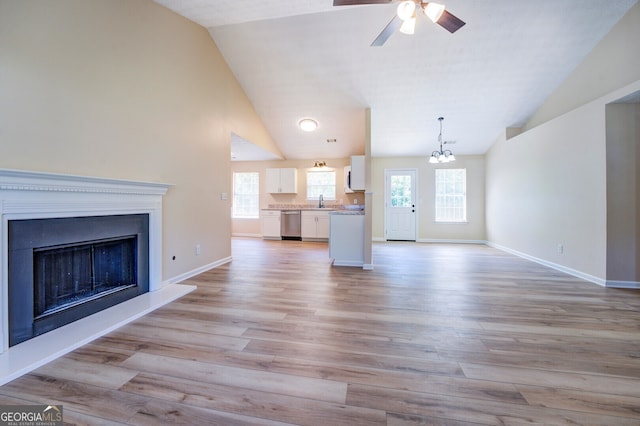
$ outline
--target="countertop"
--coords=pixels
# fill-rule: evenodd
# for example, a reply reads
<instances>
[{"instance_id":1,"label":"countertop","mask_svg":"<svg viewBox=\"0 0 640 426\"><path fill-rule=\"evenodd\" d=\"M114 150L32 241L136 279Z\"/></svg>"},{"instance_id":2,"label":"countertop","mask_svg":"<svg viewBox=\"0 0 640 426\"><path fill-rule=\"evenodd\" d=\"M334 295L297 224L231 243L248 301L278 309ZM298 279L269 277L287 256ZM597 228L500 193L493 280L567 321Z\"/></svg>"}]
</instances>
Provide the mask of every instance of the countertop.
<instances>
[{"instance_id":1,"label":"countertop","mask_svg":"<svg viewBox=\"0 0 640 426\"><path fill-rule=\"evenodd\" d=\"M263 208L260 210L279 211L292 211L290 210L299 211L326 211L331 212L337 210L334 208L296 208L293 207L289 208Z\"/></svg>"},{"instance_id":2,"label":"countertop","mask_svg":"<svg viewBox=\"0 0 640 426\"><path fill-rule=\"evenodd\" d=\"M259 210L274 211L292 211L290 210L299 211L323 211L334 212L357 213L363 213L363 209L355 209L340 207L328 207L320 208L314 207L316 208L306 207L294 207L276 208L270 207L268 208L262 208Z\"/></svg>"},{"instance_id":3,"label":"countertop","mask_svg":"<svg viewBox=\"0 0 640 426\"><path fill-rule=\"evenodd\" d=\"M364 215L364 211L362 210L335 210L328 213L331 215Z\"/></svg>"}]
</instances>

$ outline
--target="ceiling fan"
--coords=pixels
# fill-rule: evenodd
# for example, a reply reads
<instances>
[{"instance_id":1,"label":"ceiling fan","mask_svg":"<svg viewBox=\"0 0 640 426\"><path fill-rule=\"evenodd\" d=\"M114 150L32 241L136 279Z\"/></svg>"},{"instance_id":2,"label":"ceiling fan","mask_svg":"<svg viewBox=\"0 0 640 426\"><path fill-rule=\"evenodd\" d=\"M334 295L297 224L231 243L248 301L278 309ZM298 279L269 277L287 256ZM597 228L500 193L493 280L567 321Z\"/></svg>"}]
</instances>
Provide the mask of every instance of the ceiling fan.
<instances>
[{"instance_id":1,"label":"ceiling fan","mask_svg":"<svg viewBox=\"0 0 640 426\"><path fill-rule=\"evenodd\" d=\"M413 34L417 16L421 10L431 21L440 25L451 33L454 33L466 23L446 10L445 6L441 4L433 2L427 2L420 0L399 1L396 15L392 19L372 43L371 46L382 46L397 29L406 34ZM391 3L397 0L334 0L333 5L337 6L354 5L385 4Z\"/></svg>"}]
</instances>

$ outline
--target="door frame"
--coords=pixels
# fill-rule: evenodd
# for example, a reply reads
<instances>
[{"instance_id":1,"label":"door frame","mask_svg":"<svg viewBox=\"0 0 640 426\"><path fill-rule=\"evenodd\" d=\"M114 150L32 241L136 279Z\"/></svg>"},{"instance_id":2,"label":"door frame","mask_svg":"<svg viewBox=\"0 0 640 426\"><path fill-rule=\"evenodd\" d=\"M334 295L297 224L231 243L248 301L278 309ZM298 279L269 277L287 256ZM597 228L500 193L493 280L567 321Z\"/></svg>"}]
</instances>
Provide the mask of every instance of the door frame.
<instances>
[{"instance_id":1,"label":"door frame","mask_svg":"<svg viewBox=\"0 0 640 426\"><path fill-rule=\"evenodd\" d=\"M388 216L387 212L390 194L389 191L390 187L389 184L391 174L398 172L411 172L415 175L415 180L412 188L415 208L414 223L414 240L406 240L418 242L419 217L418 198L418 168L385 168L384 171L384 227L384 237L385 241L388 241L387 236L387 224Z\"/></svg>"}]
</instances>

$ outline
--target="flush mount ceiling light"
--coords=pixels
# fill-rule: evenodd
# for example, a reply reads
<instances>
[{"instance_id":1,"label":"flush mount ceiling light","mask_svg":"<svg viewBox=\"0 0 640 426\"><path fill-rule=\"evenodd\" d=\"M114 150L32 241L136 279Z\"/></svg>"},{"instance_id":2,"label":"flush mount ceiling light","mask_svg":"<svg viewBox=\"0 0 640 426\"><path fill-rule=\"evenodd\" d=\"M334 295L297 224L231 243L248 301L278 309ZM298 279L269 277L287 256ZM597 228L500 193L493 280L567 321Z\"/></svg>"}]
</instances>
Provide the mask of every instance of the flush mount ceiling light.
<instances>
[{"instance_id":1,"label":"flush mount ceiling light","mask_svg":"<svg viewBox=\"0 0 640 426\"><path fill-rule=\"evenodd\" d=\"M302 118L298 123L299 128L302 130L306 132L311 132L316 130L318 126L318 122L310 118Z\"/></svg>"},{"instance_id":2,"label":"flush mount ceiling light","mask_svg":"<svg viewBox=\"0 0 640 426\"><path fill-rule=\"evenodd\" d=\"M451 150L443 150L443 144L452 143L454 142L443 142L442 135L442 123L444 119L443 117L439 117L438 119L440 123L440 131L438 139L440 146L440 151L433 151L429 160L429 163L446 163L455 161L455 157Z\"/></svg>"}]
</instances>

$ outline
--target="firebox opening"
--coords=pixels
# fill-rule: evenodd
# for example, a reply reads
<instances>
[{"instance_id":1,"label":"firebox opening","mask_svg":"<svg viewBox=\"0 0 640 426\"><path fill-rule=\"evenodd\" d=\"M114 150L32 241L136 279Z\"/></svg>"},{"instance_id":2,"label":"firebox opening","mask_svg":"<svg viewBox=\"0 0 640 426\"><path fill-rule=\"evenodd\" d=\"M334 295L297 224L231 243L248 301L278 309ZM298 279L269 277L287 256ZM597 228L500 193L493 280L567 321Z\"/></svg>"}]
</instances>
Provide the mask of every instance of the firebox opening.
<instances>
[{"instance_id":1,"label":"firebox opening","mask_svg":"<svg viewBox=\"0 0 640 426\"><path fill-rule=\"evenodd\" d=\"M37 320L81 303L85 303L102 296L137 285L136 258L137 235L121 238L34 249L34 319Z\"/></svg>"}]
</instances>

